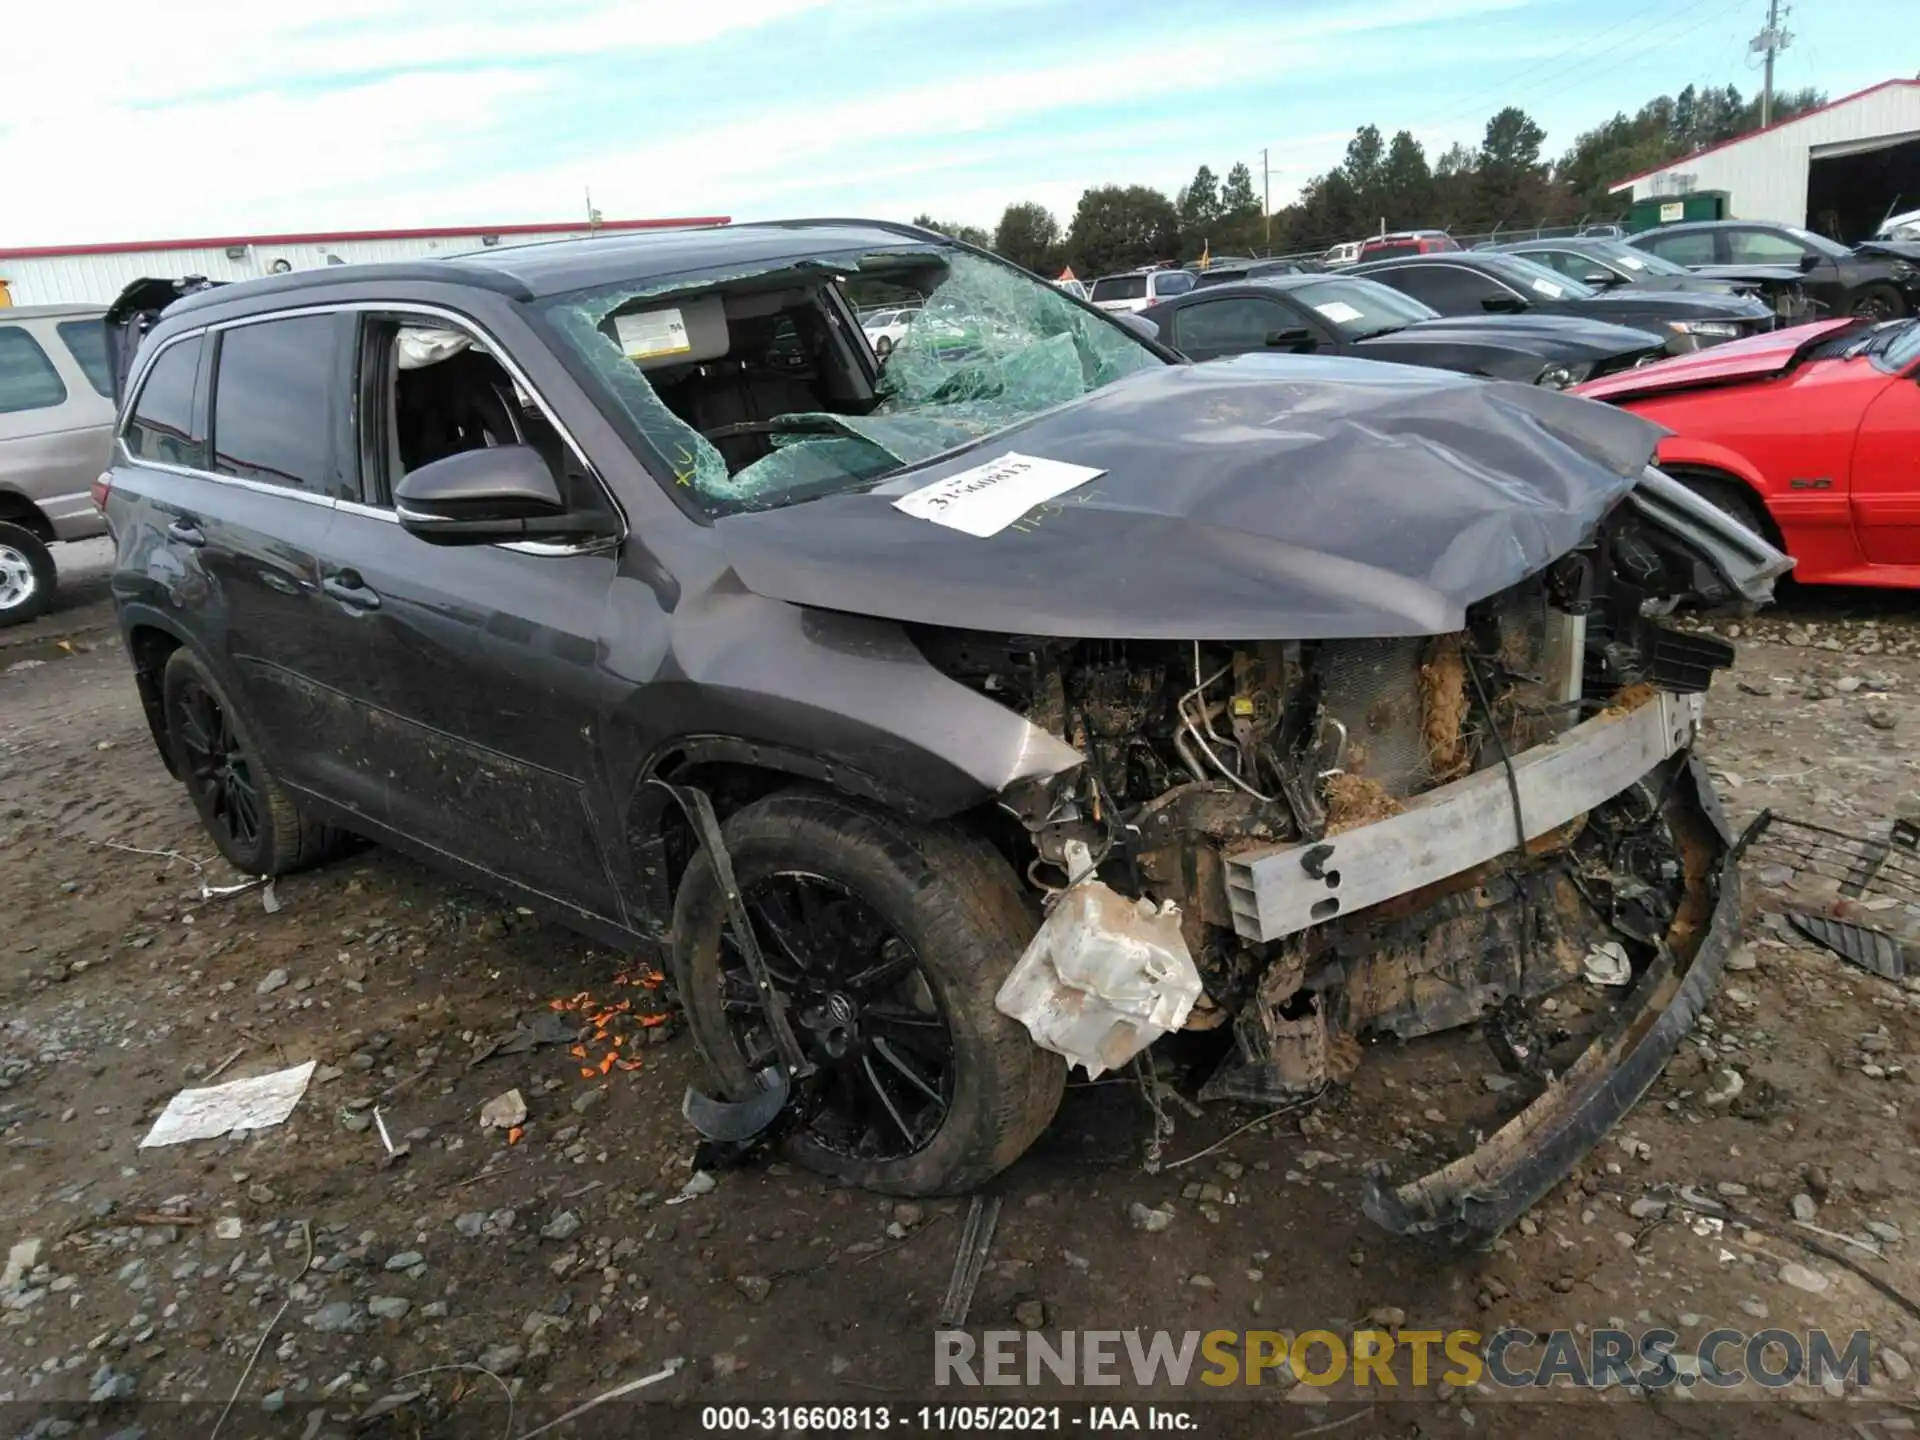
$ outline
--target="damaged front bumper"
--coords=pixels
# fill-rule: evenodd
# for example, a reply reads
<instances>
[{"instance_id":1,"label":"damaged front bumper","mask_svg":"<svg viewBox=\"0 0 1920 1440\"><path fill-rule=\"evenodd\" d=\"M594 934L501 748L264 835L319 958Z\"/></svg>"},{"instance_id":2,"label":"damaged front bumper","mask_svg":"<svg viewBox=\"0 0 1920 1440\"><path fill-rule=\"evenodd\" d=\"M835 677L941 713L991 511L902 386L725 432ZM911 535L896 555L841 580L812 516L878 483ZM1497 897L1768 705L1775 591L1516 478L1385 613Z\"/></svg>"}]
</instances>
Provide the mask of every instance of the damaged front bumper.
<instances>
[{"instance_id":1,"label":"damaged front bumper","mask_svg":"<svg viewBox=\"0 0 1920 1440\"><path fill-rule=\"evenodd\" d=\"M1236 931L1247 941L1271 941L1440 882L1499 857L1516 846L1519 828L1529 842L1555 831L1623 791L1692 743L1702 712L1702 696L1661 691L1633 710L1601 713L1557 738L1513 757L1512 766L1496 765L1414 797L1399 814L1318 841L1247 850L1226 858L1227 893Z\"/></svg>"},{"instance_id":2,"label":"damaged front bumper","mask_svg":"<svg viewBox=\"0 0 1920 1440\"><path fill-rule=\"evenodd\" d=\"M1698 813L1711 829L1717 854L1705 879L1713 887L1710 920L1690 960L1678 965L1666 954L1643 973L1612 1017L1612 1024L1532 1103L1470 1153L1421 1178L1394 1187L1379 1169L1369 1177L1362 1207L1369 1217L1394 1233L1440 1235L1453 1242L1490 1241L1560 1181L1635 1104L1656 1079L1712 995L1739 932L1741 895L1734 840L1698 755L1689 755L1677 782L1690 788Z\"/></svg>"},{"instance_id":3,"label":"damaged front bumper","mask_svg":"<svg viewBox=\"0 0 1920 1440\"><path fill-rule=\"evenodd\" d=\"M1456 1243L1492 1239L1565 1176L1651 1085L1711 996L1739 927L1739 888L1733 840L1693 746L1702 697L1657 691L1634 709L1606 711L1552 740L1493 767L1415 797L1401 813L1316 842L1246 851L1226 860L1227 886L1236 930L1249 941L1277 940L1353 913L1439 887L1516 850L1520 829L1532 843L1574 824L1629 789L1664 774L1665 803L1690 816L1692 858L1687 868L1694 913L1622 997L1583 1051L1547 1083L1538 1098L1472 1151L1426 1176L1395 1187L1376 1172L1364 1197L1365 1214L1396 1234L1432 1234Z\"/></svg>"}]
</instances>

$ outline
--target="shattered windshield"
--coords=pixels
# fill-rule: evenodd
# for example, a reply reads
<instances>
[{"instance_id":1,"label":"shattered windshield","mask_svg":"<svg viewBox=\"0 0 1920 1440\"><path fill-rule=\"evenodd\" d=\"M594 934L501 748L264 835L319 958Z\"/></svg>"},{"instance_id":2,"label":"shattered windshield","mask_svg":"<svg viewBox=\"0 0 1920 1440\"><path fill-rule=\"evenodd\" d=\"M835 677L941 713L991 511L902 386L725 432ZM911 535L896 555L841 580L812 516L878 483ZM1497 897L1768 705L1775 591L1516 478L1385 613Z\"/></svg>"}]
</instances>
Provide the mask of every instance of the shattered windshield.
<instances>
[{"instance_id":1,"label":"shattered windshield","mask_svg":"<svg viewBox=\"0 0 1920 1440\"><path fill-rule=\"evenodd\" d=\"M1075 302L1056 288L995 260L942 246L905 242L896 250L805 256L743 271L601 287L554 297L541 306L559 336L671 470L673 478L709 516L779 507L872 485L896 471L966 446L1140 370L1169 363L1132 332ZM866 310L865 328L909 305L912 319L881 358L846 316Z\"/></svg>"}]
</instances>

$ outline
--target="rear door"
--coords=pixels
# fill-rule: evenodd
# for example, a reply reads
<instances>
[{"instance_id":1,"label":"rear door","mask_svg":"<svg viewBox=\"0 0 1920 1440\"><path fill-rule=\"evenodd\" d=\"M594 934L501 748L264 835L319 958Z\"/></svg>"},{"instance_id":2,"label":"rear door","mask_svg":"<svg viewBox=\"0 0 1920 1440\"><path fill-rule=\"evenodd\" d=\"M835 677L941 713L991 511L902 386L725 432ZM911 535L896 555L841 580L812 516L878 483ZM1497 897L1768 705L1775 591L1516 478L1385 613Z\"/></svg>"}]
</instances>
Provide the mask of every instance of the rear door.
<instances>
[{"instance_id":1,"label":"rear door","mask_svg":"<svg viewBox=\"0 0 1920 1440\"><path fill-rule=\"evenodd\" d=\"M491 444L528 443L546 453L573 504L611 508L613 503L523 380L449 317L396 310L361 315L353 387L359 442L356 494L338 507L320 568L319 630L325 637L323 682L349 701L338 783L351 788L359 806L410 840L592 916L621 921L609 860L615 846L594 806L606 788L596 778L604 715L627 689L602 669L600 638L616 573L617 550L528 545L434 546L400 528L392 495L404 472L449 454Z\"/></svg>"},{"instance_id":2,"label":"rear door","mask_svg":"<svg viewBox=\"0 0 1920 1440\"><path fill-rule=\"evenodd\" d=\"M177 554L195 554L221 608L226 657L247 709L287 783L332 797L338 714L318 676L323 669L320 622L324 614L318 558L333 518L333 503L347 493L351 452L344 392L351 318L322 312L251 318L208 332L203 363L209 395L207 478L191 480L166 537Z\"/></svg>"},{"instance_id":3,"label":"rear door","mask_svg":"<svg viewBox=\"0 0 1920 1440\"><path fill-rule=\"evenodd\" d=\"M282 779L300 789L318 788L328 730L307 681L318 595L317 547L331 519L332 409L324 373L331 355L328 318L240 323L237 327L172 338L128 374L135 393L114 451L113 486L117 549L116 594L169 615L235 701Z\"/></svg>"},{"instance_id":4,"label":"rear door","mask_svg":"<svg viewBox=\"0 0 1920 1440\"><path fill-rule=\"evenodd\" d=\"M111 402L100 393L76 354L62 339L62 324L98 325L87 317L44 316L18 321L0 314L0 518L36 511L50 522L56 539L79 538L102 528L91 504L89 486L106 464L114 415Z\"/></svg>"}]
</instances>

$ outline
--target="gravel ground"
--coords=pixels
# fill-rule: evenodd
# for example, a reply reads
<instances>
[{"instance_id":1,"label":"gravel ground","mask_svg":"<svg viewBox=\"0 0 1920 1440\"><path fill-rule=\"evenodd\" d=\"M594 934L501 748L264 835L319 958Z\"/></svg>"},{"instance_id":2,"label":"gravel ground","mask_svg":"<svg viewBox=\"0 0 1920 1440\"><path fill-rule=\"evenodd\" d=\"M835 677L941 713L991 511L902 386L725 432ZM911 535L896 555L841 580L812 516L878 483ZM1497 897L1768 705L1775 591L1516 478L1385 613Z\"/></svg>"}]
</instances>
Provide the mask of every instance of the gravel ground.
<instances>
[{"instance_id":1,"label":"gravel ground","mask_svg":"<svg viewBox=\"0 0 1920 1440\"><path fill-rule=\"evenodd\" d=\"M316 1434L347 1434L370 1408L491 1404L478 1375L405 1378L428 1366L479 1364L549 1413L679 1359L684 1367L648 1393L698 1401L861 1404L930 1394L933 1327L965 1211L959 1201L895 1204L780 1165L696 1177L677 1101L697 1065L676 1026L627 1023L658 1002L633 963L375 848L261 891L202 901L198 882L233 883L153 753L105 604L102 560L65 554L62 607L0 640L0 1246L0 1401L68 1402L105 1433L147 1401L191 1401ZM1190 1164L1142 1169L1148 1114L1131 1084L1077 1085L1042 1144L995 1187L1006 1205L970 1318L975 1327L1345 1329L1367 1318L1417 1329L1668 1325L1693 1342L1715 1326L1868 1329L1878 1341L1874 1386L1784 1393L1768 1414L1828 1434L1914 1405L1920 1322L1849 1267L1802 1248L1800 1219L1894 1290L1920 1296L1913 1093L1919 992L1853 970L1759 915L1708 1015L1640 1108L1562 1185L1487 1254L1439 1254L1388 1238L1356 1213L1362 1167L1455 1139L1489 1107L1513 1103L1485 1045L1468 1036L1373 1050L1350 1091L1243 1133ZM1741 661L1710 697L1708 752L1736 821L1766 807L1856 829L1920 808L1920 627L1912 599L1854 594L1804 599L1734 628ZM256 1133L145 1151L138 1143L171 1094L206 1077L241 1078L313 1059L319 1068L290 1121ZM1436 1385L1417 1434L1529 1434L1540 1428L1510 1400ZM1703 1405L1612 1390L1554 1426L1621 1405L1650 1433L1702 1434ZM1164 1159L1189 1157L1253 1118L1228 1106L1195 1113L1174 1103ZM547 1041L623 996L621 1067ZM1343 1389L1269 1386L1274 1415L1310 1423ZM1676 1200L1685 1185L1767 1223L1717 1230ZM481 1107L516 1089L528 1113L518 1135L480 1126Z\"/></svg>"}]
</instances>

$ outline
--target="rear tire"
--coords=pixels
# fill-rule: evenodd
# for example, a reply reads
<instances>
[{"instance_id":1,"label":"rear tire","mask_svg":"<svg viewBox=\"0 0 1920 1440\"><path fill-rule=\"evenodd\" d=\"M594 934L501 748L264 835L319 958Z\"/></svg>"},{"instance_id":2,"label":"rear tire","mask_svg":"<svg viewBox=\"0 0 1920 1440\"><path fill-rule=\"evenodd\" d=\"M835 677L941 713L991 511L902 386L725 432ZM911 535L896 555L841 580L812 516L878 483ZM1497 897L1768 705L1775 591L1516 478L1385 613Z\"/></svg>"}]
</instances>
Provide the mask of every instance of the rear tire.
<instances>
[{"instance_id":1,"label":"rear tire","mask_svg":"<svg viewBox=\"0 0 1920 1440\"><path fill-rule=\"evenodd\" d=\"M26 623L44 613L50 604L57 585L56 567L47 546L32 532L17 524L0 521L0 628Z\"/></svg>"},{"instance_id":2,"label":"rear tire","mask_svg":"<svg viewBox=\"0 0 1920 1440\"><path fill-rule=\"evenodd\" d=\"M1034 1045L1023 1026L994 1009L994 995L1036 928L1021 887L1002 856L956 827L913 825L889 813L825 793L790 790L744 807L721 830L770 970L790 1000L792 1028L820 1072L795 1088L809 1118L787 1143L795 1161L840 1180L884 1193L921 1196L964 1192L982 1185L1020 1156L1049 1124L1064 1092L1066 1061ZM697 1046L724 1095L737 1100L753 1092L752 1071L771 1062L764 1019L730 938L731 920L709 857L702 849L690 863L676 895L670 967ZM875 956L892 974L881 987L848 986L876 968ZM911 1062L921 1083L906 1079L899 1060ZM816 886L824 904L796 888L802 884ZM945 1048L933 1031L944 1022Z\"/></svg>"},{"instance_id":3,"label":"rear tire","mask_svg":"<svg viewBox=\"0 0 1920 1440\"><path fill-rule=\"evenodd\" d=\"M197 657L183 647L169 656L162 680L166 731L177 774L183 781L208 833L228 862L248 874L277 876L315 865L339 849L343 834L308 817L300 803L280 785L265 762L248 723Z\"/></svg>"}]
</instances>

